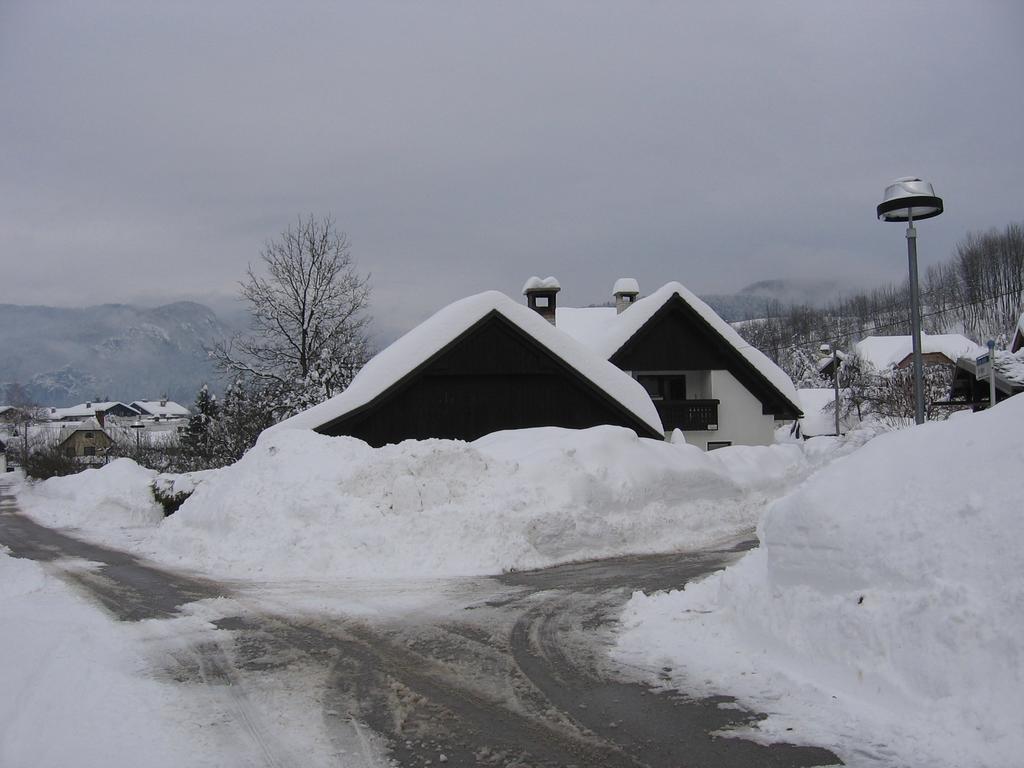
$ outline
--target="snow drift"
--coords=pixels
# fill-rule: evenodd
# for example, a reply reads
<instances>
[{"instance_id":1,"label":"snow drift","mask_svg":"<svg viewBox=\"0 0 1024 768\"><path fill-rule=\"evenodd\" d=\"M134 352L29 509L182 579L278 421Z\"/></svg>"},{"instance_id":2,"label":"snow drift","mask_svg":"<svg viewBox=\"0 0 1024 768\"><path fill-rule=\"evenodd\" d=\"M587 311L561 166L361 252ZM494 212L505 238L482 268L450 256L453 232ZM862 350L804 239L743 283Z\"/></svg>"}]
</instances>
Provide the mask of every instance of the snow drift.
<instances>
[{"instance_id":1,"label":"snow drift","mask_svg":"<svg viewBox=\"0 0 1024 768\"><path fill-rule=\"evenodd\" d=\"M25 484L19 491L19 501L26 511L40 522L52 526L66 526L90 529L112 529L130 526L156 526L163 518L163 512L156 503L149 487L158 472L143 468L129 459L115 459L101 468L89 469L74 475L52 478L33 484Z\"/></svg>"},{"instance_id":2,"label":"snow drift","mask_svg":"<svg viewBox=\"0 0 1024 768\"><path fill-rule=\"evenodd\" d=\"M853 711L865 730L898 752L891 764L1006 765L1016 762L1024 743L1024 552L1019 543L1024 533L1024 490L1019 472L1024 463L1024 397L1009 400L992 410L881 436L860 450L831 464L769 509L759 529L762 547L714 578L668 595L634 596L623 617L627 630L620 639L620 654L652 664L674 663L684 667L688 685L710 676L757 701L760 690L753 674L775 669L791 688L813 681L829 704L808 717L826 717L842 699L841 731ZM792 696L775 701L758 703L778 711L797 706Z\"/></svg>"},{"instance_id":3,"label":"snow drift","mask_svg":"<svg viewBox=\"0 0 1024 768\"><path fill-rule=\"evenodd\" d=\"M306 430L269 431L241 461L203 482L175 515L167 519L146 546L156 558L229 575L294 578L447 576L489 573L627 552L694 548L753 526L765 502L730 479L721 464L694 447L638 438L632 431L613 426L579 431L551 428L496 433L472 443L444 440L408 441L375 449L354 438L322 436Z\"/></svg>"}]
</instances>

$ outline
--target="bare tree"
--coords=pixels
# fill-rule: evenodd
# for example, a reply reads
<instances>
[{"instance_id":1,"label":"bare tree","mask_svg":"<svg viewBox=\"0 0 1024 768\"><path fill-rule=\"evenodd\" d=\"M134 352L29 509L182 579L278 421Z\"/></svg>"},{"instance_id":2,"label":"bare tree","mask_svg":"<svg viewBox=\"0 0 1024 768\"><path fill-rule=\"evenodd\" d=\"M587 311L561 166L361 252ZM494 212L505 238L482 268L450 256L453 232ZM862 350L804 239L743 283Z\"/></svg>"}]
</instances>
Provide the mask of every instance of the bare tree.
<instances>
[{"instance_id":1,"label":"bare tree","mask_svg":"<svg viewBox=\"0 0 1024 768\"><path fill-rule=\"evenodd\" d=\"M241 335L213 349L213 357L223 372L234 379L239 375L252 377L280 393L280 416L326 399L346 387L368 357L367 308L370 291L369 277L357 272L346 234L337 230L331 217L319 219L311 215L291 226L276 240L267 242L260 256L265 276L250 264L246 279L240 283L242 298L248 303L252 322L250 335Z\"/></svg>"}]
</instances>

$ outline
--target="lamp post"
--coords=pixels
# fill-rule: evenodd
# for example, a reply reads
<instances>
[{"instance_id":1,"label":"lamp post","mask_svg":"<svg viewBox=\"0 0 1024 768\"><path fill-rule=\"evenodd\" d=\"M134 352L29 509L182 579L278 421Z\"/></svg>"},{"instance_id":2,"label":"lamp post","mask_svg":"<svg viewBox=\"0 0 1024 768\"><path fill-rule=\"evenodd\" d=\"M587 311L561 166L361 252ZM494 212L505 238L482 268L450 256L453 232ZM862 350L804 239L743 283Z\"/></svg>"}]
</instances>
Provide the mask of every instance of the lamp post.
<instances>
[{"instance_id":1,"label":"lamp post","mask_svg":"<svg viewBox=\"0 0 1024 768\"><path fill-rule=\"evenodd\" d=\"M880 220L907 223L906 237L907 241L911 300L914 392L915 396L915 423L921 425L924 421L924 397L917 256L915 220L921 220L940 215L943 211L943 200L935 195L933 185L916 177L901 177L886 187L882 203L877 206L877 215Z\"/></svg>"},{"instance_id":2,"label":"lamp post","mask_svg":"<svg viewBox=\"0 0 1024 768\"><path fill-rule=\"evenodd\" d=\"M136 443L137 451L141 450L140 449L141 437L141 432L145 427L144 423L138 419L129 426L135 431L136 437Z\"/></svg>"},{"instance_id":3,"label":"lamp post","mask_svg":"<svg viewBox=\"0 0 1024 768\"><path fill-rule=\"evenodd\" d=\"M827 355L831 353L833 365L832 366L834 385L835 434L838 438L840 435L840 409L839 394L838 371L838 350L826 342L819 347L819 351L823 354Z\"/></svg>"}]
</instances>

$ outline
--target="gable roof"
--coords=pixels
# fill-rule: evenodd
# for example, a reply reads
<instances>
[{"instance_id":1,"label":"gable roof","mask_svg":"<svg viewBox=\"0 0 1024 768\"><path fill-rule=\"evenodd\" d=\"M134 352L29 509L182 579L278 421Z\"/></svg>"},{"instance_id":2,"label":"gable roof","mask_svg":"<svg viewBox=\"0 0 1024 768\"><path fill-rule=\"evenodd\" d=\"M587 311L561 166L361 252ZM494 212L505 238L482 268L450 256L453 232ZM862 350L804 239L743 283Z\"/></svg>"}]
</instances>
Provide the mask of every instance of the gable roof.
<instances>
[{"instance_id":1,"label":"gable roof","mask_svg":"<svg viewBox=\"0 0 1024 768\"><path fill-rule=\"evenodd\" d=\"M64 408L51 408L48 417L51 421L58 421L64 419L86 419L94 416L97 410L106 412L119 405L128 410L137 413L137 409L129 405L119 401L107 401L105 402L94 402L84 403Z\"/></svg>"},{"instance_id":2,"label":"gable roof","mask_svg":"<svg viewBox=\"0 0 1024 768\"><path fill-rule=\"evenodd\" d=\"M642 386L630 376L571 337L557 329L535 312L496 291L488 291L455 302L442 309L397 340L370 360L341 394L281 422L269 430L284 428L315 429L369 404L422 366L482 320L493 313L498 314L588 381L625 410L656 433L663 433L663 428L655 406Z\"/></svg>"},{"instance_id":3,"label":"gable roof","mask_svg":"<svg viewBox=\"0 0 1024 768\"><path fill-rule=\"evenodd\" d=\"M179 417L188 417L192 414L189 409L173 401L167 400L136 400L131 403L131 407L149 415L156 416Z\"/></svg>"},{"instance_id":4,"label":"gable roof","mask_svg":"<svg viewBox=\"0 0 1024 768\"><path fill-rule=\"evenodd\" d=\"M79 423L67 425L62 427L58 437L59 443L63 443L77 432L84 431L88 431L101 432L109 438L110 436L104 428L100 426L96 419L90 417Z\"/></svg>"},{"instance_id":5,"label":"gable roof","mask_svg":"<svg viewBox=\"0 0 1024 768\"><path fill-rule=\"evenodd\" d=\"M733 327L722 319L711 307L678 282L670 282L648 296L635 302L618 315L614 308L558 309L555 314L560 328L591 348L606 359L610 359L628 343L665 305L676 297L690 307L698 316L721 340L724 345L737 353L744 365L778 392L780 396L791 404L795 412L799 412L799 399L793 382L785 372L760 351L745 341Z\"/></svg>"},{"instance_id":6,"label":"gable roof","mask_svg":"<svg viewBox=\"0 0 1024 768\"><path fill-rule=\"evenodd\" d=\"M1011 341L1010 352L1015 353L1024 348L1024 314L1021 314L1016 327L1013 337Z\"/></svg>"},{"instance_id":7,"label":"gable roof","mask_svg":"<svg viewBox=\"0 0 1024 768\"><path fill-rule=\"evenodd\" d=\"M869 336L856 343L855 347L859 357L873 366L876 370L883 371L898 364L912 354L912 338L909 334L896 336ZM922 354L942 354L955 364L962 356L974 358L985 353L986 349L960 334L942 334L932 335L921 333Z\"/></svg>"}]
</instances>

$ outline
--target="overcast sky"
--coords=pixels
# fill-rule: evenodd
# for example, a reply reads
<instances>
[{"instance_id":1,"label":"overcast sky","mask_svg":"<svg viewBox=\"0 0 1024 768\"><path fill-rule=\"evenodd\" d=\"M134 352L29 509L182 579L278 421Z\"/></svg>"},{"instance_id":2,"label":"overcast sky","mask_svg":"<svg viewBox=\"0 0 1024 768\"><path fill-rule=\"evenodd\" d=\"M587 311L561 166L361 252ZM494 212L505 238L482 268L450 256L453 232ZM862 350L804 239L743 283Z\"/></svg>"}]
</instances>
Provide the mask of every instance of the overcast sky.
<instances>
[{"instance_id":1,"label":"overcast sky","mask_svg":"<svg viewBox=\"0 0 1024 768\"><path fill-rule=\"evenodd\" d=\"M913 173L934 182L947 213L919 227L922 266L948 258L964 233L1024 220L1024 2L709 3L619 2L308 3L0 1L0 303L79 305L108 302L156 303L186 297L215 302L234 293L248 263L301 213L331 214L348 234L361 270L372 273L378 333L389 338L455 298L494 287L517 298L527 276L555 274L567 305L603 301L616 277L636 276L645 292L675 278L699 293L726 292L769 278L842 279L865 286L906 277L904 229L873 217L885 184Z\"/></svg>"}]
</instances>

